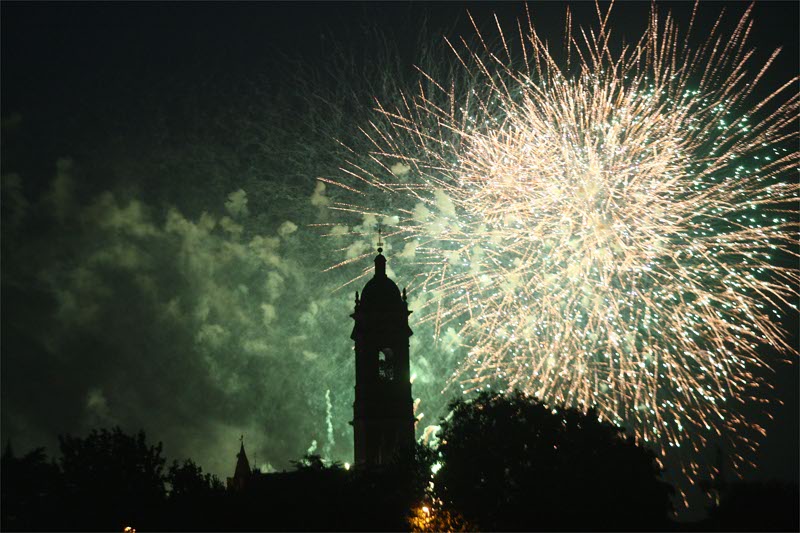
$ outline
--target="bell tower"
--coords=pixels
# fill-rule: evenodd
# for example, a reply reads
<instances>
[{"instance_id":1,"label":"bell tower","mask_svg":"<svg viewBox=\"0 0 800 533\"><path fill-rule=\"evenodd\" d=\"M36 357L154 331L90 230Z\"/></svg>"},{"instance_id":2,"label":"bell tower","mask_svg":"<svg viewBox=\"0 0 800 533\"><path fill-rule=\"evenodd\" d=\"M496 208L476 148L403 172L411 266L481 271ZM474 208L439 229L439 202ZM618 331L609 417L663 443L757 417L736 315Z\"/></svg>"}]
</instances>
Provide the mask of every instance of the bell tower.
<instances>
[{"instance_id":1,"label":"bell tower","mask_svg":"<svg viewBox=\"0 0 800 533\"><path fill-rule=\"evenodd\" d=\"M355 361L356 377L353 427L354 435L355 464L359 466L376 466L385 465L397 457L412 450L414 440L415 422L411 392L409 354L409 337L413 334L408 324L408 316L412 313L408 309L405 290L401 293L397 286L386 274L386 260L380 247L374 260L375 271L373 278L364 286L361 296L356 291L355 310L351 316L355 322L351 337L355 342Z\"/></svg>"}]
</instances>

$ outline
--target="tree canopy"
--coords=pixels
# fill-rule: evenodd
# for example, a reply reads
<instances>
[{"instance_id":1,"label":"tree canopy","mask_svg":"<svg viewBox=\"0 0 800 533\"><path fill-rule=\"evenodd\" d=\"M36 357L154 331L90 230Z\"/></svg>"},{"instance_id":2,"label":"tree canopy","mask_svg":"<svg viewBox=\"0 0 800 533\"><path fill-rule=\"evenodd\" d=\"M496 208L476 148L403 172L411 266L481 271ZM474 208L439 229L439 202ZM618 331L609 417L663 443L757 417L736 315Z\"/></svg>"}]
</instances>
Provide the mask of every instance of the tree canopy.
<instances>
[{"instance_id":1,"label":"tree canopy","mask_svg":"<svg viewBox=\"0 0 800 533\"><path fill-rule=\"evenodd\" d=\"M458 400L451 404L452 416L442 424L440 451L442 466L435 479L436 492L445 504L463 513L465 518L485 530L653 529L666 526L671 508L671 487L660 479L661 470L653 452L636 444L622 429L600 420L594 410L584 413L574 409L548 407L530 397L517 392L507 395L485 392L470 400Z\"/></svg>"}]
</instances>

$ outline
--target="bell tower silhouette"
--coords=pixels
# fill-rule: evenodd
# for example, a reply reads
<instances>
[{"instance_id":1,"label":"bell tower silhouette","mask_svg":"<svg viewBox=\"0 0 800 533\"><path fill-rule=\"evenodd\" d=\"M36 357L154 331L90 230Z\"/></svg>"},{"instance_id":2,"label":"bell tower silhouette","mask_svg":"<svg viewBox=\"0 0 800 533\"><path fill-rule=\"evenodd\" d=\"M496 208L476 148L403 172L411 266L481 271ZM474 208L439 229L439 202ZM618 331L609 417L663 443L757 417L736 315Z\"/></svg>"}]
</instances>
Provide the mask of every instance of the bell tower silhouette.
<instances>
[{"instance_id":1,"label":"bell tower silhouette","mask_svg":"<svg viewBox=\"0 0 800 533\"><path fill-rule=\"evenodd\" d=\"M413 334L408 324L408 316L412 313L408 309L405 290L401 293L397 286L386 274L386 259L382 254L379 229L378 255L374 258L375 270L373 278L364 286L361 296L356 291L355 310L351 316L355 322L351 337L355 342L355 359L356 377L353 427L355 464L359 466L379 466L384 465L412 450L414 441L414 427L413 402L411 393L409 353L409 337Z\"/></svg>"}]
</instances>

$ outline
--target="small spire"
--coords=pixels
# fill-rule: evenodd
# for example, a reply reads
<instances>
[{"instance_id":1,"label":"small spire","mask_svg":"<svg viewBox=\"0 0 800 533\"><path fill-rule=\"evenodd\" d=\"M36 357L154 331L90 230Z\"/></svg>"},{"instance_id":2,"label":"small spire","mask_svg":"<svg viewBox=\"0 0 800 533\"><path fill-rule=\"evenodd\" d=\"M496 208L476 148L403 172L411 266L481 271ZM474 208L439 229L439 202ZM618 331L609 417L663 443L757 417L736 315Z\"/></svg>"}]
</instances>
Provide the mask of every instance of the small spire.
<instances>
[{"instance_id":1,"label":"small spire","mask_svg":"<svg viewBox=\"0 0 800 533\"><path fill-rule=\"evenodd\" d=\"M229 482L228 487L237 490L243 490L246 486L251 475L251 470L249 462L246 455L243 442L244 436L241 434L240 441L240 451L237 455L237 462L233 478L229 478Z\"/></svg>"},{"instance_id":2,"label":"small spire","mask_svg":"<svg viewBox=\"0 0 800 533\"><path fill-rule=\"evenodd\" d=\"M385 269L386 265L386 258L382 254L383 250L382 233L382 223L379 222L378 227L378 243L377 241L378 249L377 247L378 254L375 258L375 277L386 277L386 271Z\"/></svg>"},{"instance_id":3,"label":"small spire","mask_svg":"<svg viewBox=\"0 0 800 533\"><path fill-rule=\"evenodd\" d=\"M404 286L402 293L402 298L405 303L407 300L406 289Z\"/></svg>"}]
</instances>

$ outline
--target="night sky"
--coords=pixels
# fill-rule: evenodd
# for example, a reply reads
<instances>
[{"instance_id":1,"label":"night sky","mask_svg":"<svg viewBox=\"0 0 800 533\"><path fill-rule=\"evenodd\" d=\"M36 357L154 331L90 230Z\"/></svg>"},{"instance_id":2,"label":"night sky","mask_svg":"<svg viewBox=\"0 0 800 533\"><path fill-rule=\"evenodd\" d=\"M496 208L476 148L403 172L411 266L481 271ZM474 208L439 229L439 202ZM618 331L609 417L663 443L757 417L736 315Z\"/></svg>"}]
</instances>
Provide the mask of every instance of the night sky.
<instances>
[{"instance_id":1,"label":"night sky","mask_svg":"<svg viewBox=\"0 0 800 533\"><path fill-rule=\"evenodd\" d=\"M331 221L329 192L315 178L338 176L344 150L335 139L357 148L367 146L358 130L371 118L372 97L387 98L419 79L412 65L452 60L441 36L473 36L464 4L212 3L2 3L2 438L20 451L43 445L55 454L57 435L119 424L129 432L143 427L152 440L162 440L169 458L191 458L220 477L232 475L240 434L244 434L250 460L264 469L281 469L310 450L332 460L352 461L353 356L350 338L353 289L333 290L353 276L355 270L322 271L338 260L334 245L309 224ZM772 381L783 404L768 408L774 418L748 479L798 480L798 365L777 364ZM415 397L420 397L418 434L444 414L453 390L441 391L461 348L454 329L434 344L430 325L415 326L412 314L411 360ZM762 62L778 46L785 47L762 84L770 89L798 74L798 3L765 2L755 5L752 41ZM615 31L633 36L641 32L650 3L622 3L615 6ZM525 12L520 4L470 4L469 9L481 27L493 26L492 12L508 27ZM563 3L533 5L534 24L558 44L563 27ZM729 10L728 24L736 22L747 4L714 2L700 6L697 28L708 27L723 8ZM575 23L594 23L593 3L572 5ZM668 3L679 22L688 20L692 4ZM785 325L797 346L797 316L792 314ZM397 264L392 275L402 289L405 275Z\"/></svg>"}]
</instances>

